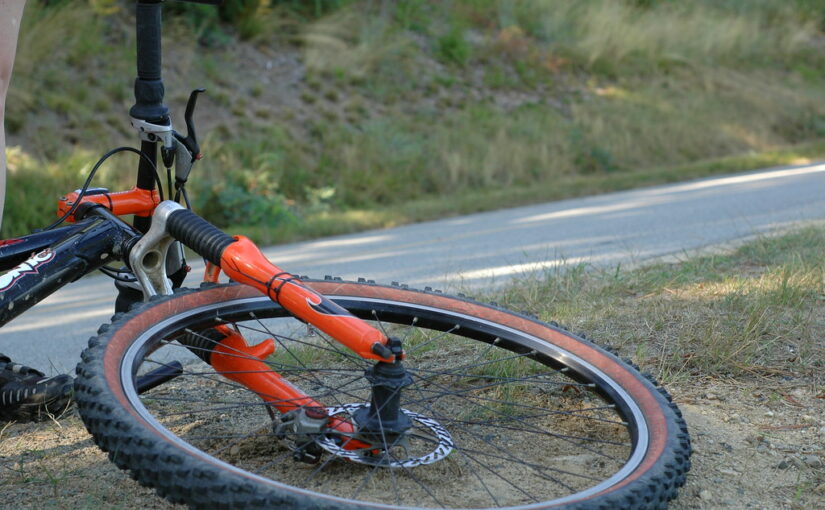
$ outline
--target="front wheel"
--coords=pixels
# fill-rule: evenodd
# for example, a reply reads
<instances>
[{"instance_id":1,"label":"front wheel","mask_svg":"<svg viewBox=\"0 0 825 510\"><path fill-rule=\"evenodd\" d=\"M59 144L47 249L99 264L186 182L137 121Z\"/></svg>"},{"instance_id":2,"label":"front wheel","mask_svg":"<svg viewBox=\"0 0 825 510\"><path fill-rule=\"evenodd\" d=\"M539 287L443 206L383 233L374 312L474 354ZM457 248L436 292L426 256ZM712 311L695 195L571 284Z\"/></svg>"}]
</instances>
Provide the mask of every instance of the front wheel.
<instances>
[{"instance_id":1,"label":"front wheel","mask_svg":"<svg viewBox=\"0 0 825 510\"><path fill-rule=\"evenodd\" d=\"M169 499L196 507L359 508L506 508L663 509L685 480L691 448L684 421L665 391L611 353L559 327L495 307L441 293L334 280L305 282L308 286L404 343L411 384L403 389L400 406L412 426L389 444L358 452L342 447L340 434L303 434L298 442L284 432L291 423L245 387L221 375L191 353L205 350L191 338L214 338L215 329L230 328L252 344L272 337L277 347L265 363L325 408L327 414L349 422L369 405L371 386L363 374L370 364L288 314L281 307L251 288L235 285L213 286L156 300L117 318L92 339L78 368L76 395L81 416L98 444L116 464ZM183 362L179 377L148 391L140 387L143 376L176 361Z\"/></svg>"}]
</instances>

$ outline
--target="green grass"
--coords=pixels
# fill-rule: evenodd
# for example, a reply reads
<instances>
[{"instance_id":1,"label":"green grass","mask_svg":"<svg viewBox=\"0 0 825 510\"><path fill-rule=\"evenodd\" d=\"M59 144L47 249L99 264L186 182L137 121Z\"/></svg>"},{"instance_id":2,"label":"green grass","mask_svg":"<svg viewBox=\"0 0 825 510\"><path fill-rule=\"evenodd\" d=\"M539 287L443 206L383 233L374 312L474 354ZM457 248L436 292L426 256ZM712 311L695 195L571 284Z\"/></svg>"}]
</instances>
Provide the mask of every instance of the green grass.
<instances>
[{"instance_id":1,"label":"green grass","mask_svg":"<svg viewBox=\"0 0 825 510\"><path fill-rule=\"evenodd\" d=\"M765 376L808 377L814 385L822 385L824 323L822 302L825 293L825 226L808 227L780 236L762 237L730 253L692 257L678 263L653 265L634 270L621 269L592 271L581 265L570 268L561 267L537 277L524 278L509 287L496 299L509 308L530 310L545 320L556 320L578 331L583 331L600 343L618 348L623 356L631 357L662 380L684 382L696 377L740 377L757 374Z\"/></svg>"},{"instance_id":2,"label":"green grass","mask_svg":"<svg viewBox=\"0 0 825 510\"><path fill-rule=\"evenodd\" d=\"M736 0L680 2L657 1L648 3L649 7L639 7L639 2L620 2L605 0L582 3L558 1L529 1L513 3L502 0L485 2L490 9L495 9L502 26L513 24L523 27L530 36L550 43L585 65L620 73L622 67L630 66L642 69L662 68L672 64L733 64L737 66L758 64L766 59L781 58L802 51L807 40L815 36L817 29L815 21L807 17L799 2L741 1Z\"/></svg>"}]
</instances>

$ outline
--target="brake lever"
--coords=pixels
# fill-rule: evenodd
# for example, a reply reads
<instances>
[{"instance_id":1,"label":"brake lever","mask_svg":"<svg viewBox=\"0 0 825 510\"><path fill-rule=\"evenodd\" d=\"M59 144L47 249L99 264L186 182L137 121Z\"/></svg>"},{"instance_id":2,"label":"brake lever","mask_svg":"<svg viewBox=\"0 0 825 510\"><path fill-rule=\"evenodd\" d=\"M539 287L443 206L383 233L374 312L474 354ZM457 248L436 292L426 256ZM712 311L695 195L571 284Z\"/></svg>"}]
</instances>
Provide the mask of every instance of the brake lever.
<instances>
[{"instance_id":1,"label":"brake lever","mask_svg":"<svg viewBox=\"0 0 825 510\"><path fill-rule=\"evenodd\" d=\"M188 100L184 117L187 130L187 136L180 141L188 148L195 159L199 159L200 153L200 149L196 137L196 133L193 118L194 110L196 106L198 95L207 91L203 88L199 88L192 91Z\"/></svg>"},{"instance_id":2,"label":"brake lever","mask_svg":"<svg viewBox=\"0 0 825 510\"><path fill-rule=\"evenodd\" d=\"M187 128L187 133L186 138L175 132L175 138L178 142L175 160L175 179L179 186L186 182L194 162L202 157L197 139L193 116L197 101L198 95L205 92L205 89L201 88L192 91L188 100L184 116L185 123Z\"/></svg>"}]
</instances>

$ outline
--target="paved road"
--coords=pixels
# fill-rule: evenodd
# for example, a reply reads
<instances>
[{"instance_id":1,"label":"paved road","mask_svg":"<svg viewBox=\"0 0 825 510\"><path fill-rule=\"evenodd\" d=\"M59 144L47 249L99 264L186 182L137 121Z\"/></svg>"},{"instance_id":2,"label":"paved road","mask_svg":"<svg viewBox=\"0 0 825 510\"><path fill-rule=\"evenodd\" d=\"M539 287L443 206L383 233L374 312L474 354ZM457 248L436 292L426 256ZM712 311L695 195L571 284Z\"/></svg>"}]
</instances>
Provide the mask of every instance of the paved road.
<instances>
[{"instance_id":1,"label":"paved road","mask_svg":"<svg viewBox=\"0 0 825 510\"><path fill-rule=\"evenodd\" d=\"M639 263L651 258L691 251L806 221L825 219L825 163L801 167L789 167L518 208L358 234L268 248L264 252L272 261L291 272L319 277L329 274L351 279L363 276L382 282L400 281L421 287L428 285L441 288L478 287L501 283L512 277L566 263L589 262L598 265ZM114 290L109 279L96 275L61 290L3 328L0 334L0 352L8 353L21 362L60 371L71 371L88 337L111 315Z\"/></svg>"}]
</instances>

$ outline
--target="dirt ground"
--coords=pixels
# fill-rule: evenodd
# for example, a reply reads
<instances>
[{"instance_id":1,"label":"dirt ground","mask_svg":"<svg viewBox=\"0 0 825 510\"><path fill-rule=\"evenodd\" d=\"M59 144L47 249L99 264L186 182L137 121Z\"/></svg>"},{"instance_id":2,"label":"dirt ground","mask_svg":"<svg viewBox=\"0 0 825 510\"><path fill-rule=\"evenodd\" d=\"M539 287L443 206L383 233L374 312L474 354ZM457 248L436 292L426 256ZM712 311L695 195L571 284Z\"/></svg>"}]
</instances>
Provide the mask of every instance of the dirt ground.
<instances>
[{"instance_id":1,"label":"dirt ground","mask_svg":"<svg viewBox=\"0 0 825 510\"><path fill-rule=\"evenodd\" d=\"M825 392L812 388L802 380L777 381L770 379L749 381L698 381L694 386L670 388L686 417L695 449L687 484L669 507L675 510L728 508L769 510L825 508ZM95 446L75 413L58 422L6 426L0 436L0 508L177 508L158 497L149 489L143 488L109 462Z\"/></svg>"},{"instance_id":2,"label":"dirt ground","mask_svg":"<svg viewBox=\"0 0 825 510\"><path fill-rule=\"evenodd\" d=\"M694 388L673 391L688 422L694 447L693 466L686 485L670 508L676 509L717 508L774 510L825 508L825 393L815 393L803 383L793 382L783 385L760 385L756 380L746 384L731 382L698 385Z\"/></svg>"}]
</instances>

